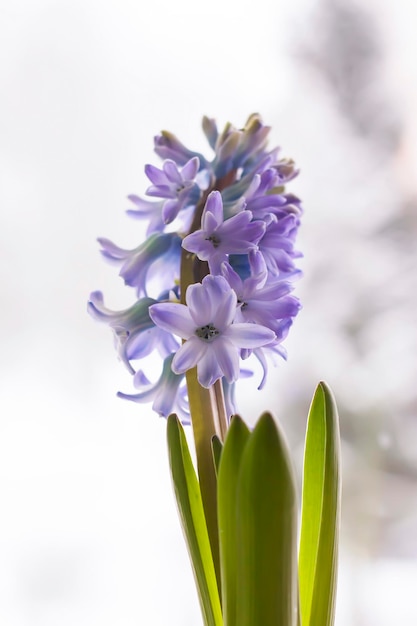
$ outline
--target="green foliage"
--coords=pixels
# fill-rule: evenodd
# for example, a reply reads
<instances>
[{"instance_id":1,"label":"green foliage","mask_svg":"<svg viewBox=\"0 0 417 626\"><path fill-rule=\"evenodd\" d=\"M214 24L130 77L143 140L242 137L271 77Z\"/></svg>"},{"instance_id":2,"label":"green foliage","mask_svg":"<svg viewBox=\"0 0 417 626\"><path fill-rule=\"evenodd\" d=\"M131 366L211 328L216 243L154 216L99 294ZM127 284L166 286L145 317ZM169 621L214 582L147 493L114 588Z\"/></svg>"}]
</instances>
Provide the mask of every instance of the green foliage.
<instances>
[{"instance_id":1,"label":"green foliage","mask_svg":"<svg viewBox=\"0 0 417 626\"><path fill-rule=\"evenodd\" d=\"M220 556L222 587L222 602L224 622L226 626L230 626L236 622L238 587L238 566L240 545L238 538L237 489L242 455L250 434L249 430L239 416L235 416L232 420L223 449L218 475L218 512Z\"/></svg>"},{"instance_id":2,"label":"green foliage","mask_svg":"<svg viewBox=\"0 0 417 626\"><path fill-rule=\"evenodd\" d=\"M192 562L205 626L299 626L332 626L334 621L338 534L340 511L340 446L337 410L331 392L323 382L316 389L309 414L305 447L299 563L297 568L297 505L293 473L287 445L279 428L269 413L263 414L251 432L238 415L233 418L223 445L217 436L211 437L211 447L217 485L217 511L221 582L221 605L199 483L192 463L184 432L175 415L168 418L168 443L172 476L182 523Z\"/></svg>"},{"instance_id":3,"label":"green foliage","mask_svg":"<svg viewBox=\"0 0 417 626\"><path fill-rule=\"evenodd\" d=\"M217 435L213 435L211 443L212 447L212 452L214 465L215 467L216 475L217 477L223 446L223 445L221 441Z\"/></svg>"},{"instance_id":4,"label":"green foliage","mask_svg":"<svg viewBox=\"0 0 417 626\"><path fill-rule=\"evenodd\" d=\"M223 623L215 572L199 485L192 462L183 428L175 414L168 417L167 433L170 465L173 483L181 520L191 559L205 626L221 626Z\"/></svg>"},{"instance_id":5,"label":"green foliage","mask_svg":"<svg viewBox=\"0 0 417 626\"><path fill-rule=\"evenodd\" d=\"M299 576L301 619L302 626L332 626L334 622L340 509L340 441L337 408L330 390L324 383L320 383L317 388L311 406L308 421L305 449L302 500L301 532L299 556Z\"/></svg>"},{"instance_id":6,"label":"green foliage","mask_svg":"<svg viewBox=\"0 0 417 626\"><path fill-rule=\"evenodd\" d=\"M251 434L238 416L234 418L226 438L219 469L218 492L221 571L225 626L295 626L297 617L297 560L296 551L297 529L297 511L294 480L286 444L270 413L264 413Z\"/></svg>"}]
</instances>

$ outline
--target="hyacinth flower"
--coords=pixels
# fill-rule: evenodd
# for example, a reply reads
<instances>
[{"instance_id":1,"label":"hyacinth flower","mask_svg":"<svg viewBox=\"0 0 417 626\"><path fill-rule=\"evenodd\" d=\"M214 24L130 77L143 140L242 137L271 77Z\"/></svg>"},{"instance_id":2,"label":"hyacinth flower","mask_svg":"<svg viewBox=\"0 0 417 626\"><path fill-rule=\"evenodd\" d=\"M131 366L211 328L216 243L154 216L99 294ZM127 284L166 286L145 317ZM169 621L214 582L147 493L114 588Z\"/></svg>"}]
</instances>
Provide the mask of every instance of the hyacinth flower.
<instances>
[{"instance_id":1,"label":"hyacinth flower","mask_svg":"<svg viewBox=\"0 0 417 626\"><path fill-rule=\"evenodd\" d=\"M295 282L300 276L296 240L303 213L301 200L285 187L299 174L292 159L280 158L280 148L268 149L269 127L264 125L259 115L253 113L241 130L228 123L220 133L214 120L203 117L203 129L212 153L211 158L187 148L174 134L164 131L154 139L155 152L162 160L161 168L148 163L144 170L150 182L144 198L135 194L128 196L135 208L127 210L128 216L146 222L146 239L130 250L101 237L99 241L104 258L119 267L119 274L132 292L134 303L123 312L105 308L101 292L92 292L87 309L93 318L111 327L118 355L132 376L136 392L119 391L118 396L139 404L150 403L155 413L167 419L168 454L180 516L191 559L205 626L332 626L334 613L339 507L339 440L337 411L329 388L321 382L314 396L308 420L304 465L300 543L297 560L297 499L291 459L282 431L270 412L264 412L253 430L237 415L239 400L236 385L242 377L251 383L254 359L260 363L263 373L258 389L265 385L270 360L287 357L283 343L301 307L294 293ZM193 466L183 426L192 427L197 467ZM149 355L159 355L161 366L155 383L147 361Z\"/></svg>"}]
</instances>

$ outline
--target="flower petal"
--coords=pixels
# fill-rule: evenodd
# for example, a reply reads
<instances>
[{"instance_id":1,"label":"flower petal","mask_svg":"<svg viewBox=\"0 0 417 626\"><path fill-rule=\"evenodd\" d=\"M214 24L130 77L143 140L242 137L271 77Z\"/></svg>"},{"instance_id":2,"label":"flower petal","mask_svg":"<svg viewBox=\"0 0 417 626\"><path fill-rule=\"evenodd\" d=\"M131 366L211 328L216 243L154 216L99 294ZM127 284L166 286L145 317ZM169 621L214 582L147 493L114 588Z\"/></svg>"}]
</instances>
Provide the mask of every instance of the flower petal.
<instances>
[{"instance_id":1,"label":"flower petal","mask_svg":"<svg viewBox=\"0 0 417 626\"><path fill-rule=\"evenodd\" d=\"M238 348L257 348L272 342L276 336L273 331L261 325L250 323L237 323L231 325L223 334L223 336L228 337Z\"/></svg>"},{"instance_id":2,"label":"flower petal","mask_svg":"<svg viewBox=\"0 0 417 626\"><path fill-rule=\"evenodd\" d=\"M216 356L217 362L223 373L228 383L235 382L239 377L240 368L239 367L239 354L238 350L228 338L221 337L212 343L212 349Z\"/></svg>"},{"instance_id":3,"label":"flower petal","mask_svg":"<svg viewBox=\"0 0 417 626\"><path fill-rule=\"evenodd\" d=\"M181 171L181 176L184 181L188 181L192 180L196 177L199 167L199 158L196 156L189 160L183 167Z\"/></svg>"},{"instance_id":4,"label":"flower petal","mask_svg":"<svg viewBox=\"0 0 417 626\"><path fill-rule=\"evenodd\" d=\"M177 303L158 303L149 307L149 314L153 322L159 327L183 338L187 339L194 334L195 328L195 324L190 315L189 309L185 305Z\"/></svg>"},{"instance_id":5,"label":"flower petal","mask_svg":"<svg viewBox=\"0 0 417 626\"><path fill-rule=\"evenodd\" d=\"M222 223L224 218L223 211L223 204L221 194L219 191L212 191L208 196L203 214L202 220L202 224L203 230L206 230L205 225L205 217L207 213L211 214L214 218L214 222L217 227Z\"/></svg>"},{"instance_id":6,"label":"flower petal","mask_svg":"<svg viewBox=\"0 0 417 626\"><path fill-rule=\"evenodd\" d=\"M229 287L228 291L223 291L221 298L219 298L216 304L217 305L212 307L214 312L212 320L214 326L220 330L224 329L231 325L236 315L237 299L236 293L231 289Z\"/></svg>"},{"instance_id":7,"label":"flower petal","mask_svg":"<svg viewBox=\"0 0 417 626\"><path fill-rule=\"evenodd\" d=\"M170 182L178 185L182 185L183 180L174 161L168 159L168 160L164 161L163 166L163 170L167 178Z\"/></svg>"},{"instance_id":8,"label":"flower petal","mask_svg":"<svg viewBox=\"0 0 417 626\"><path fill-rule=\"evenodd\" d=\"M156 167L148 163L145 167L145 174L153 184L157 186L166 184L167 180L166 181L166 176L163 171Z\"/></svg>"},{"instance_id":9,"label":"flower petal","mask_svg":"<svg viewBox=\"0 0 417 626\"><path fill-rule=\"evenodd\" d=\"M199 383L204 387L207 388L211 387L218 379L222 377L222 371L220 368L215 351L213 349L214 342L211 344L207 344L204 354L199 360L197 364L197 375Z\"/></svg>"},{"instance_id":10,"label":"flower petal","mask_svg":"<svg viewBox=\"0 0 417 626\"><path fill-rule=\"evenodd\" d=\"M195 327L200 327L213 322L213 309L211 299L208 297L207 290L203 284L195 284L189 286L186 293L186 302L189 308L190 314L195 323Z\"/></svg>"},{"instance_id":11,"label":"flower petal","mask_svg":"<svg viewBox=\"0 0 417 626\"><path fill-rule=\"evenodd\" d=\"M207 350L208 344L206 344L195 336L193 336L181 346L174 356L172 363L172 369L174 373L179 374L184 373L195 366L204 356L205 351Z\"/></svg>"}]
</instances>

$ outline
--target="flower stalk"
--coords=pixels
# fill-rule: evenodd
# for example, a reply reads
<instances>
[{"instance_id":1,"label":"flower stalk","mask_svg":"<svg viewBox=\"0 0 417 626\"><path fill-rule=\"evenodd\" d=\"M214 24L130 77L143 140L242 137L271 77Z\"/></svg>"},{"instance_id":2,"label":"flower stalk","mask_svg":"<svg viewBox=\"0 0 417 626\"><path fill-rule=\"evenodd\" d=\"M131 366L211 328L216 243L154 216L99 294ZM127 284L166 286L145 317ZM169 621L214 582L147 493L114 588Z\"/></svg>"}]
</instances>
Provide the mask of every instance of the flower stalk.
<instances>
[{"instance_id":1,"label":"flower stalk","mask_svg":"<svg viewBox=\"0 0 417 626\"><path fill-rule=\"evenodd\" d=\"M215 435L223 442L227 431L227 417L221 380L216 381L208 390L198 382L196 366L186 372L186 380L191 419L201 494L218 587L220 593L221 584L220 571L217 508L217 481L212 449L212 440ZM181 254L180 277L180 286L181 302L185 305L185 295L189 286L201 281L209 272L208 264L204 261L199 260L196 255L183 249ZM199 229L201 225L201 218L208 193L206 193L202 200L196 208L189 234Z\"/></svg>"}]
</instances>

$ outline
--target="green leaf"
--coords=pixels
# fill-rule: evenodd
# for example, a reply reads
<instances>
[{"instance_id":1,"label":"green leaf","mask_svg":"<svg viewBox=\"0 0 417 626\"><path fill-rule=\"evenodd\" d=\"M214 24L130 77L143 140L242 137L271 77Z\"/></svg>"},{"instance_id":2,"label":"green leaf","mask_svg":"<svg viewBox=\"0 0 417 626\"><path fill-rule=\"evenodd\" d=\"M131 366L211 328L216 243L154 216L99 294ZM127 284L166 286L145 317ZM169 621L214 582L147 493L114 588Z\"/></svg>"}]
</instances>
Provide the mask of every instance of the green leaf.
<instances>
[{"instance_id":1,"label":"green leaf","mask_svg":"<svg viewBox=\"0 0 417 626\"><path fill-rule=\"evenodd\" d=\"M295 626L297 622L297 509L294 478L287 446L281 433L270 414L266 412L258 422L243 451L237 485L237 536L238 554L237 569L236 620L226 626Z\"/></svg>"},{"instance_id":2,"label":"green leaf","mask_svg":"<svg viewBox=\"0 0 417 626\"><path fill-rule=\"evenodd\" d=\"M183 428L175 414L168 417L167 432L170 465L173 483L181 520L192 564L205 626L222 626L223 622L215 572L198 480L194 469Z\"/></svg>"},{"instance_id":3,"label":"green leaf","mask_svg":"<svg viewBox=\"0 0 417 626\"><path fill-rule=\"evenodd\" d=\"M223 445L220 439L216 434L212 438L211 445L212 443L212 448L213 460L216 472L216 476L218 475L219 465L223 447Z\"/></svg>"},{"instance_id":4,"label":"green leaf","mask_svg":"<svg viewBox=\"0 0 417 626\"><path fill-rule=\"evenodd\" d=\"M299 575L301 620L302 626L332 626L334 622L337 568L339 523L340 515L340 439L337 409L331 392L325 383L321 382L316 389L309 413L304 458L300 546L299 555Z\"/></svg>"},{"instance_id":5,"label":"green leaf","mask_svg":"<svg viewBox=\"0 0 417 626\"><path fill-rule=\"evenodd\" d=\"M238 553L240 549L237 538L237 482L241 459L244 448L249 438L250 431L239 416L234 416L227 434L222 453L218 473L218 514L221 574L222 584L222 599L223 615L225 626L231 626L236 624L237 596L237 579Z\"/></svg>"}]
</instances>

